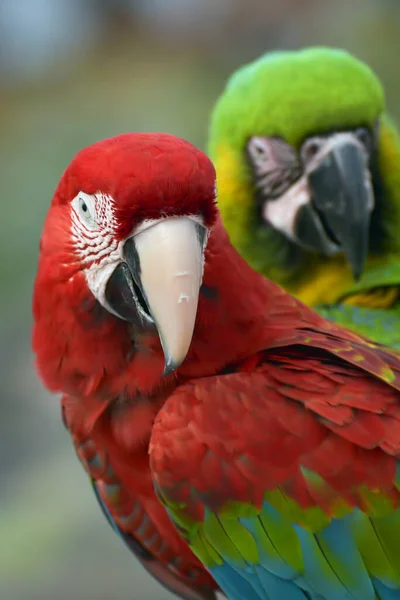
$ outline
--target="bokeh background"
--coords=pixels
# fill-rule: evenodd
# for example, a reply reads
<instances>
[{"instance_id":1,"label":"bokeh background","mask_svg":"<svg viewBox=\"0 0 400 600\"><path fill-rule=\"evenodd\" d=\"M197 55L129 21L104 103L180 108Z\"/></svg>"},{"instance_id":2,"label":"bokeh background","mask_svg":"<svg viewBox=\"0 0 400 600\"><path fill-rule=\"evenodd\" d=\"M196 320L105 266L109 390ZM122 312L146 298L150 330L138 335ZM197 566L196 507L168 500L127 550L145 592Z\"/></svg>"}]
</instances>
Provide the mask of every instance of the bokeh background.
<instances>
[{"instance_id":1,"label":"bokeh background","mask_svg":"<svg viewBox=\"0 0 400 600\"><path fill-rule=\"evenodd\" d=\"M0 415L0 596L2 600L169 600L173 599L139 567L105 522L60 421L58 399L45 393L35 375L30 347L31 295L43 218L60 175L78 149L102 138L126 131L169 131L205 148L209 113L229 74L240 65L271 49L323 44L344 47L371 64L386 86L389 111L400 121L400 4L399 0L139 0L0 0L0 366L1 388Z\"/></svg>"}]
</instances>

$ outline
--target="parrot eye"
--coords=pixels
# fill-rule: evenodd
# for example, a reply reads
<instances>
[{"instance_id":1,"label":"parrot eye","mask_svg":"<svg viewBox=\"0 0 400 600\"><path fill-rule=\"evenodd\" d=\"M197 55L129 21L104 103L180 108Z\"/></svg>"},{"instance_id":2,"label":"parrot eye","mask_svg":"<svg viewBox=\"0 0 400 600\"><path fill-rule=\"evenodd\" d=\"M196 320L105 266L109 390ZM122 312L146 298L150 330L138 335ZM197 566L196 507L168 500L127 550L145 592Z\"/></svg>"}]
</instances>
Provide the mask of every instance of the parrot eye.
<instances>
[{"instance_id":1,"label":"parrot eye","mask_svg":"<svg viewBox=\"0 0 400 600\"><path fill-rule=\"evenodd\" d=\"M355 134L357 138L362 144L367 151L369 151L371 147L371 136L369 132L366 128L360 127L355 132Z\"/></svg>"},{"instance_id":2,"label":"parrot eye","mask_svg":"<svg viewBox=\"0 0 400 600\"><path fill-rule=\"evenodd\" d=\"M250 138L249 143L248 141L247 149L251 159L256 163L261 159L267 159L269 154L268 149L269 144L266 138L258 137L254 137Z\"/></svg>"},{"instance_id":3,"label":"parrot eye","mask_svg":"<svg viewBox=\"0 0 400 600\"><path fill-rule=\"evenodd\" d=\"M301 157L303 164L307 164L318 154L322 147L324 142L323 138L312 138L305 141L302 146L300 151Z\"/></svg>"},{"instance_id":4,"label":"parrot eye","mask_svg":"<svg viewBox=\"0 0 400 600\"><path fill-rule=\"evenodd\" d=\"M76 214L83 225L88 229L92 230L97 229L96 213L95 206L95 198L91 195L80 192L77 197L73 200L72 204Z\"/></svg>"}]
</instances>

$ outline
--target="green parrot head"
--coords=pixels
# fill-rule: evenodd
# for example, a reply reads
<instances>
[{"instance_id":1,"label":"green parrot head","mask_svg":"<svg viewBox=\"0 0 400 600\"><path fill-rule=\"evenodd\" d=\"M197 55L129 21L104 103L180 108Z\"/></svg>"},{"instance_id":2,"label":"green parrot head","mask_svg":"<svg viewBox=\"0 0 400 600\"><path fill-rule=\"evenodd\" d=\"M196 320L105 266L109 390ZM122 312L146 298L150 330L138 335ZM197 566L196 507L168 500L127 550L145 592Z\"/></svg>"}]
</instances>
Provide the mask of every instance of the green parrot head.
<instances>
[{"instance_id":1,"label":"green parrot head","mask_svg":"<svg viewBox=\"0 0 400 600\"><path fill-rule=\"evenodd\" d=\"M371 233L371 216L377 204L372 173L378 143L380 122L384 109L384 93L380 82L367 66L343 50L317 47L303 50L269 53L234 73L218 101L212 114L209 138L209 153L216 166L220 209L232 242L253 267L283 284L310 260L342 255L350 266L355 280L361 275L368 252Z\"/></svg>"}]
</instances>

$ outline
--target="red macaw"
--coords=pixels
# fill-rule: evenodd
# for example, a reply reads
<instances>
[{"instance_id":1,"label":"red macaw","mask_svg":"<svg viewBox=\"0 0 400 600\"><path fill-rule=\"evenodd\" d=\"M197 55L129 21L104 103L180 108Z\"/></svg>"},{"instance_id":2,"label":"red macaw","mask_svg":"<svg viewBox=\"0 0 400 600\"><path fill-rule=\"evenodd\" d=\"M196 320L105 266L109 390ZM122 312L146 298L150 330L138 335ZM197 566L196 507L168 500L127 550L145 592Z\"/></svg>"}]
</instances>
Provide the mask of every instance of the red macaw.
<instances>
[{"instance_id":1,"label":"red macaw","mask_svg":"<svg viewBox=\"0 0 400 600\"><path fill-rule=\"evenodd\" d=\"M96 144L80 152L62 176L45 224L34 294L34 345L39 373L49 389L63 392L63 415L80 458L91 478L99 501L114 528L162 583L187 600L213 598L218 584L231 600L321 599L334 600L390 600L400 598L400 513L398 507L400 436L400 355L327 321L248 267L231 245L215 210L215 171L206 156L185 141L161 134L128 134Z\"/></svg>"},{"instance_id":2,"label":"red macaw","mask_svg":"<svg viewBox=\"0 0 400 600\"><path fill-rule=\"evenodd\" d=\"M169 374L184 358L192 337L203 264L203 247L208 229L215 220L215 174L211 162L189 143L164 134L126 134L93 145L79 152L64 173L56 190L44 225L33 302L34 323L33 343L38 371L46 386L54 392L62 392L62 413L79 458L89 475L101 506L112 525L143 564L163 585L186 600L213 600L217 585L180 536L156 496L149 468L148 445L155 415L179 380L187 380L192 374L215 373L225 361L216 353L209 355L205 342L200 340L200 354L195 363L186 362L177 373ZM204 286L202 296L209 292Z\"/></svg>"}]
</instances>

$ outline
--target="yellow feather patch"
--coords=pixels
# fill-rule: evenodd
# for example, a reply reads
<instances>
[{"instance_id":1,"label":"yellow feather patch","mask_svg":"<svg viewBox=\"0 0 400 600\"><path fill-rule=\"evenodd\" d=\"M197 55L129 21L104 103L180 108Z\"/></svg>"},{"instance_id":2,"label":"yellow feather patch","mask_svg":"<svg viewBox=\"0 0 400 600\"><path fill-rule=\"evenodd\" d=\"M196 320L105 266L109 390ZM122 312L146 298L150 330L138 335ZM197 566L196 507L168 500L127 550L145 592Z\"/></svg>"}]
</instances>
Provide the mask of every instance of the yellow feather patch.
<instances>
[{"instance_id":1,"label":"yellow feather patch","mask_svg":"<svg viewBox=\"0 0 400 600\"><path fill-rule=\"evenodd\" d=\"M397 288L386 287L384 288L379 288L375 290L354 294L344 299L343 303L346 304L368 308L384 309L392 307L398 300L400 296L400 290Z\"/></svg>"},{"instance_id":2,"label":"yellow feather patch","mask_svg":"<svg viewBox=\"0 0 400 600\"><path fill-rule=\"evenodd\" d=\"M254 201L253 195L251 191L252 182L248 181L245 175L245 167L241 156L228 145L221 144L216 151L214 159L214 163L217 175L218 203L222 218L231 240L234 246L240 249L244 243L248 233L248 223Z\"/></svg>"},{"instance_id":3,"label":"yellow feather patch","mask_svg":"<svg viewBox=\"0 0 400 600\"><path fill-rule=\"evenodd\" d=\"M342 256L328 259L324 258L320 263L316 264L312 270L310 270L307 280L301 282L297 287L290 291L300 300L307 305L312 306L319 304L329 304L337 302L343 295L353 282L352 272Z\"/></svg>"}]
</instances>

